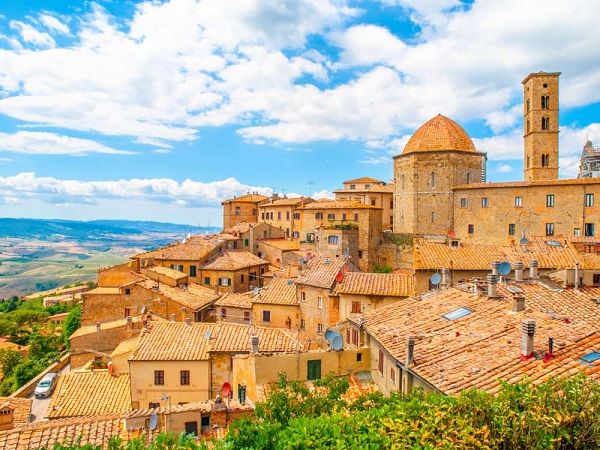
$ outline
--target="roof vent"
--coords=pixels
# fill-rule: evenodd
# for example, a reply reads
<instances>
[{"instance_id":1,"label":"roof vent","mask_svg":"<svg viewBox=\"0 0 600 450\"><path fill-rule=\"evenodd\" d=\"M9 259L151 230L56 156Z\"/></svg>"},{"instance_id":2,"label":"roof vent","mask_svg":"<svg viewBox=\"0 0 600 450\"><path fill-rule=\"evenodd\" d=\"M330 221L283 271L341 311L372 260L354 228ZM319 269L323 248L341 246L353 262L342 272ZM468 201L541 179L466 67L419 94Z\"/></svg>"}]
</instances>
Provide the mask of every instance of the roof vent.
<instances>
[{"instance_id":1,"label":"roof vent","mask_svg":"<svg viewBox=\"0 0 600 450\"><path fill-rule=\"evenodd\" d=\"M538 274L539 262L538 260L531 260L530 263L530 278L532 279L536 279L538 278Z\"/></svg>"},{"instance_id":2,"label":"roof vent","mask_svg":"<svg viewBox=\"0 0 600 450\"><path fill-rule=\"evenodd\" d=\"M251 352L254 353L259 353L259 336L254 335L252 336L251 337Z\"/></svg>"},{"instance_id":3,"label":"roof vent","mask_svg":"<svg viewBox=\"0 0 600 450\"><path fill-rule=\"evenodd\" d=\"M499 271L498 269L500 265L500 262L498 261L494 261L491 266L492 268L492 275L496 275L497 276L499 275Z\"/></svg>"},{"instance_id":4,"label":"roof vent","mask_svg":"<svg viewBox=\"0 0 600 450\"><path fill-rule=\"evenodd\" d=\"M497 289L498 279L498 275L492 274L488 274L487 277L488 286L487 293L488 298L494 298L499 297L498 291Z\"/></svg>"},{"instance_id":5,"label":"roof vent","mask_svg":"<svg viewBox=\"0 0 600 450\"><path fill-rule=\"evenodd\" d=\"M534 355L534 339L536 328L536 324L535 320L531 319L527 319L522 322L522 331L521 354L521 359L526 360L532 358Z\"/></svg>"},{"instance_id":6,"label":"roof vent","mask_svg":"<svg viewBox=\"0 0 600 450\"><path fill-rule=\"evenodd\" d=\"M515 312L520 312L525 310L525 296L521 293L514 293L513 296L513 309L511 309Z\"/></svg>"},{"instance_id":7,"label":"roof vent","mask_svg":"<svg viewBox=\"0 0 600 450\"><path fill-rule=\"evenodd\" d=\"M519 261L517 262L516 262L514 267L515 273L515 281L518 282L522 282L523 280L523 274L524 266L523 262Z\"/></svg>"}]
</instances>

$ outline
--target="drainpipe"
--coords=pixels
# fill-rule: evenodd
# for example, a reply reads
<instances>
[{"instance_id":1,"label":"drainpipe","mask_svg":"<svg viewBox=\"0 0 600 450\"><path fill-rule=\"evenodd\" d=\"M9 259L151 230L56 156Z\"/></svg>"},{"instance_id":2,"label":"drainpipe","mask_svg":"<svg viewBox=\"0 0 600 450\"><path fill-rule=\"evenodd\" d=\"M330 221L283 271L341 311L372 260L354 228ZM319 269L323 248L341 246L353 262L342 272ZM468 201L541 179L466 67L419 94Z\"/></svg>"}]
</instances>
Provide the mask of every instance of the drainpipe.
<instances>
[{"instance_id":1,"label":"drainpipe","mask_svg":"<svg viewBox=\"0 0 600 450\"><path fill-rule=\"evenodd\" d=\"M403 379L402 382L402 391L405 396L411 393L412 387L412 376L409 372L409 369L413 364L414 355L415 337L410 335L407 339L407 346L405 364L405 368L402 374Z\"/></svg>"}]
</instances>

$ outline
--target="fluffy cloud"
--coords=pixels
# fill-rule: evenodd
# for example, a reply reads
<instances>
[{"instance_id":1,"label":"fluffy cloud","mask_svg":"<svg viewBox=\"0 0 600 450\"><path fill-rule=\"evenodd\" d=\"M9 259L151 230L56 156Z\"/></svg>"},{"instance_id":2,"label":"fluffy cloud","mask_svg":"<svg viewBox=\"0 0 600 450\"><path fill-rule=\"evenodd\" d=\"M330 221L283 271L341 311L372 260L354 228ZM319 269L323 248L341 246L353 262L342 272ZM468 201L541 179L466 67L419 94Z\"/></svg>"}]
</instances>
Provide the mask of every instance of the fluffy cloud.
<instances>
[{"instance_id":1,"label":"fluffy cloud","mask_svg":"<svg viewBox=\"0 0 600 450\"><path fill-rule=\"evenodd\" d=\"M70 155L79 156L91 153L124 154L134 154L134 152L116 149L104 145L91 140L59 135L48 132L40 132L20 131L13 134L5 133L0 132L0 152L5 151L18 153L60 155Z\"/></svg>"},{"instance_id":2,"label":"fluffy cloud","mask_svg":"<svg viewBox=\"0 0 600 450\"><path fill-rule=\"evenodd\" d=\"M61 34L66 35L70 34L70 30L69 27L54 16L45 13L39 15L38 20L47 28L54 32Z\"/></svg>"},{"instance_id":3,"label":"fluffy cloud","mask_svg":"<svg viewBox=\"0 0 600 450\"><path fill-rule=\"evenodd\" d=\"M75 203L92 204L98 199L108 199L147 200L181 206L190 206L194 207L215 206L224 199L249 192L258 192L269 196L272 192L270 188L245 185L233 178L210 182L200 182L187 179L181 182L166 178L135 179L108 181L94 181L64 180L51 177L40 177L33 173L25 173L0 178L0 195L5 201L30 198L36 198L52 204L71 204Z\"/></svg>"},{"instance_id":4,"label":"fluffy cloud","mask_svg":"<svg viewBox=\"0 0 600 450\"><path fill-rule=\"evenodd\" d=\"M27 44L31 44L35 46L42 47L54 47L55 43L54 39L48 34L40 31L30 25L20 21L11 21L9 24L11 29L15 30L20 36L23 42Z\"/></svg>"}]
</instances>

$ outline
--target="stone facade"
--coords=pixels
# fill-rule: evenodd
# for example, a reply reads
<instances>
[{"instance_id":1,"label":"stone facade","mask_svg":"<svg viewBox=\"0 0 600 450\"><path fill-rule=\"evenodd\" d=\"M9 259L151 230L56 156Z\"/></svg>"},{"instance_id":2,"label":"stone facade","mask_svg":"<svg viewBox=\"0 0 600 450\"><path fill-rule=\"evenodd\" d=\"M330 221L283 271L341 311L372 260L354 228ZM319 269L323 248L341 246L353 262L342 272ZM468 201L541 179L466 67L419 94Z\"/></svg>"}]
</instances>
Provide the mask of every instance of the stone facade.
<instances>
[{"instance_id":1,"label":"stone facade","mask_svg":"<svg viewBox=\"0 0 600 450\"><path fill-rule=\"evenodd\" d=\"M222 202L223 210L223 227L225 231L241 222L258 222L258 208L260 203L268 199L268 197L255 193L250 193L245 195L226 200Z\"/></svg>"},{"instance_id":2,"label":"stone facade","mask_svg":"<svg viewBox=\"0 0 600 450\"><path fill-rule=\"evenodd\" d=\"M252 305L252 324L259 326L283 328L298 330L300 326L300 309L298 305L290 305L272 304L260 303L255 301ZM269 321L265 321L265 316L268 316ZM263 313L268 310L268 315Z\"/></svg>"}]
</instances>

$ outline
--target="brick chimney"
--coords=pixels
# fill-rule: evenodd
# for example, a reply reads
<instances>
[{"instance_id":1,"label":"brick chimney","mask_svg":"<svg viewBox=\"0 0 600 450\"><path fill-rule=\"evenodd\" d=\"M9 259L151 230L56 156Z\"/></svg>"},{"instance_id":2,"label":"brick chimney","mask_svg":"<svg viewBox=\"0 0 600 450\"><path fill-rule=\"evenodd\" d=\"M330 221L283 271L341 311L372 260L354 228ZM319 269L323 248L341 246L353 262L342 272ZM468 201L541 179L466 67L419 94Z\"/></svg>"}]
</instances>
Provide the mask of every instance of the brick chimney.
<instances>
[{"instance_id":1,"label":"brick chimney","mask_svg":"<svg viewBox=\"0 0 600 450\"><path fill-rule=\"evenodd\" d=\"M513 306L512 310L515 312L520 312L525 310L525 296L521 293L516 293L514 294L513 295Z\"/></svg>"},{"instance_id":2,"label":"brick chimney","mask_svg":"<svg viewBox=\"0 0 600 450\"><path fill-rule=\"evenodd\" d=\"M539 262L538 260L531 260L530 263L530 278L532 279L536 279L538 278L538 274Z\"/></svg>"},{"instance_id":3,"label":"brick chimney","mask_svg":"<svg viewBox=\"0 0 600 450\"><path fill-rule=\"evenodd\" d=\"M522 282L523 280L523 274L524 266L523 262L519 261L515 263L514 269L514 273L515 281L518 282Z\"/></svg>"},{"instance_id":4,"label":"brick chimney","mask_svg":"<svg viewBox=\"0 0 600 450\"><path fill-rule=\"evenodd\" d=\"M533 357L534 349L534 339L536 327L536 322L532 319L527 319L522 322L522 330L521 351L521 355L522 359L528 359Z\"/></svg>"}]
</instances>

